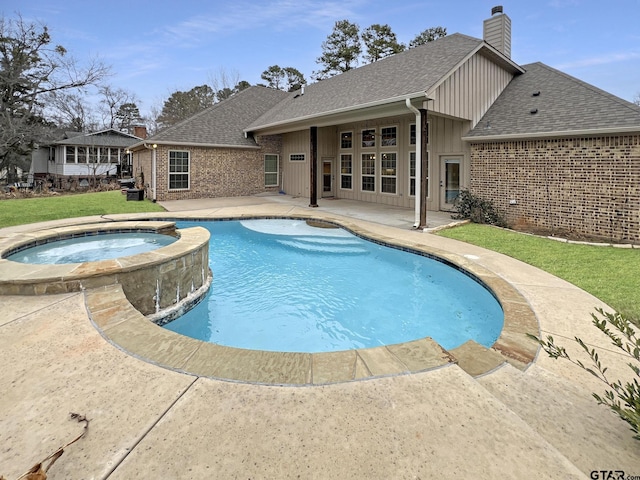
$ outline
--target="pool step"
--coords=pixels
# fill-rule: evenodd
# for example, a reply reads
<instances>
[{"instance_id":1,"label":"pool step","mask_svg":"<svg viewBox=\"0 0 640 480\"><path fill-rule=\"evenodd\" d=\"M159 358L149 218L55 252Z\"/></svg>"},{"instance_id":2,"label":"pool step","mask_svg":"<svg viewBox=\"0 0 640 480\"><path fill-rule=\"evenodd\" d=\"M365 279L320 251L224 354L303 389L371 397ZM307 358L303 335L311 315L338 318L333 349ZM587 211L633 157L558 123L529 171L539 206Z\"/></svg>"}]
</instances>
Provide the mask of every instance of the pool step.
<instances>
[{"instance_id":1,"label":"pool step","mask_svg":"<svg viewBox=\"0 0 640 480\"><path fill-rule=\"evenodd\" d=\"M287 239L280 239L276 241L280 244L292 248L311 252L337 254L335 253L356 255L361 254L366 254L367 250L361 246L361 243L357 240L347 238L329 237L314 237L309 236L305 237L287 237Z\"/></svg>"},{"instance_id":2,"label":"pool step","mask_svg":"<svg viewBox=\"0 0 640 480\"><path fill-rule=\"evenodd\" d=\"M457 365L470 375L474 377L487 373L499 367L508 361L502 354L495 350L483 346L472 340L469 340L460 346L447 351L455 358Z\"/></svg>"}]
</instances>

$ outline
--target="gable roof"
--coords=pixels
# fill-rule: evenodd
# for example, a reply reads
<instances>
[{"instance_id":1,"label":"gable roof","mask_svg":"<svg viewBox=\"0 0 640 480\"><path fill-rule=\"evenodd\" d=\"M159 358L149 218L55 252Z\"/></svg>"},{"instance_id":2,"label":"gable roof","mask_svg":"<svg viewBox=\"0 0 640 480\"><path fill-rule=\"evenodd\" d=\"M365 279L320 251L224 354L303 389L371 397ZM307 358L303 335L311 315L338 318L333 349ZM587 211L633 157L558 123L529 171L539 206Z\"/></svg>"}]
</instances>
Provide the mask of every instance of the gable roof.
<instances>
[{"instance_id":1,"label":"gable roof","mask_svg":"<svg viewBox=\"0 0 640 480\"><path fill-rule=\"evenodd\" d=\"M139 137L111 128L91 133L71 132L65 132L65 138L53 142L53 144L60 145L93 146L122 147L128 147L141 140Z\"/></svg>"},{"instance_id":2,"label":"gable roof","mask_svg":"<svg viewBox=\"0 0 640 480\"><path fill-rule=\"evenodd\" d=\"M526 72L514 78L475 127L463 138L467 140L490 140L514 138L541 137L606 133L640 132L640 107L539 62L523 66Z\"/></svg>"},{"instance_id":3,"label":"gable roof","mask_svg":"<svg viewBox=\"0 0 640 480\"><path fill-rule=\"evenodd\" d=\"M243 128L277 103L287 97L287 93L279 90L260 86L252 86L235 94L228 98L158 133L135 145L134 148L145 143L154 143L159 144L240 147L258 147L253 138L244 136Z\"/></svg>"},{"instance_id":4,"label":"gable roof","mask_svg":"<svg viewBox=\"0 0 640 480\"><path fill-rule=\"evenodd\" d=\"M407 98L425 98L426 92L436 86L445 79L467 58L480 50L515 73L522 73L519 67L487 44L482 40L456 33L332 77L307 86L303 91L294 92L245 128L247 132L323 116L401 101Z\"/></svg>"}]
</instances>

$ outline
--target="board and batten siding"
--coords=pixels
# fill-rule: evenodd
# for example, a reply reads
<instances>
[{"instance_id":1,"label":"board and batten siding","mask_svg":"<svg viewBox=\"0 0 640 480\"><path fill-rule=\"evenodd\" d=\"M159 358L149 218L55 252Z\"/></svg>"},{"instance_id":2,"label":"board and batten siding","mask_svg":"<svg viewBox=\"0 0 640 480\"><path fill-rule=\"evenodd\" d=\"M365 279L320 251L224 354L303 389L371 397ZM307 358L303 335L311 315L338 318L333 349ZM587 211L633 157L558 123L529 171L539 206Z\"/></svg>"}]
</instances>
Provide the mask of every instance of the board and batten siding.
<instances>
[{"instance_id":1,"label":"board and batten siding","mask_svg":"<svg viewBox=\"0 0 640 480\"><path fill-rule=\"evenodd\" d=\"M432 100L428 102L428 109L434 112L471 121L471 129L475 126L493 103L513 78L513 74L498 65L483 55L477 54L471 57L432 91L428 92L427 96Z\"/></svg>"},{"instance_id":2,"label":"board and batten siding","mask_svg":"<svg viewBox=\"0 0 640 480\"><path fill-rule=\"evenodd\" d=\"M302 130L282 135L282 154L280 160L281 176L282 174L281 183L282 189L286 194L300 197L309 196L310 166L309 160L310 150L310 134L308 130ZM293 154L305 154L305 160L292 162L289 157Z\"/></svg>"},{"instance_id":3,"label":"board and batten siding","mask_svg":"<svg viewBox=\"0 0 640 480\"><path fill-rule=\"evenodd\" d=\"M310 172L310 130L302 130L282 135L283 143L282 156L280 160L282 180L281 181L282 189L285 193L296 196L309 196ZM338 137L334 126L318 128L318 145L317 158L319 163L317 192L321 192L322 185L321 162L323 158L337 159ZM290 161L291 154L305 154L305 161Z\"/></svg>"}]
</instances>

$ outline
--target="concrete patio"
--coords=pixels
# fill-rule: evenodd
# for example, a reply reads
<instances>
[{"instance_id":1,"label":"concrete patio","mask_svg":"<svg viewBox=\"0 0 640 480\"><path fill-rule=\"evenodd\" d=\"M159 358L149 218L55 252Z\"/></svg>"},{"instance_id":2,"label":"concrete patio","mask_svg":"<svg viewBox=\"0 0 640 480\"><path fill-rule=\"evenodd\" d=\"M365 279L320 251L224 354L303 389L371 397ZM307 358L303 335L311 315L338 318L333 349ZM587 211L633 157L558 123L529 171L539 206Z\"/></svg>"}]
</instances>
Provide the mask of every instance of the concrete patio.
<instances>
[{"instance_id":1,"label":"concrete patio","mask_svg":"<svg viewBox=\"0 0 640 480\"><path fill-rule=\"evenodd\" d=\"M215 380L165 369L128 354L107 341L92 324L87 311L84 292L48 296L0 296L4 315L0 319L0 392L0 475L13 480L80 433L83 425L69 419L70 411L91 419L87 435L68 448L48 473L50 479L221 478L422 478L590 478L593 470L622 470L627 475L640 475L640 446L625 423L592 399L591 392L603 392L603 383L567 362L550 360L543 352L524 373L506 363L486 375L473 378L456 364L424 372L319 386L272 386ZM537 315L542 336L552 335L574 356L588 362L573 340L574 334L599 350L612 378L630 378L626 360L591 323L591 312L606 305L577 287L523 263L487 250L413 229L413 211L340 200L320 200L318 208L309 208L307 199L273 196L165 202L166 213L153 218L200 218L271 215L280 216L303 212L318 218L349 220L379 238L398 239L458 254L506 279L523 295ZM96 221L88 218L1 229L0 237L57 224ZM429 229L452 223L448 213L428 214ZM120 221L126 217L115 215L106 218Z\"/></svg>"}]
</instances>

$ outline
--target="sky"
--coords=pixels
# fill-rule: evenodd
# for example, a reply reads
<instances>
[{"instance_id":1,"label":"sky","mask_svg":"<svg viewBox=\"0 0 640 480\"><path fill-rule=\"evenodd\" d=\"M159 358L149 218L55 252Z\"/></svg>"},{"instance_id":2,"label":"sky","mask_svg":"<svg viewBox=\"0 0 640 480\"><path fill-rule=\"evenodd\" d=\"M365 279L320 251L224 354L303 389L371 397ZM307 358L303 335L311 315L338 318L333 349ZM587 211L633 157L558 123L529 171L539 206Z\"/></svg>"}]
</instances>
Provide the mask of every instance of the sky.
<instances>
[{"instance_id":1,"label":"sky","mask_svg":"<svg viewBox=\"0 0 640 480\"><path fill-rule=\"evenodd\" d=\"M94 57L111 66L110 86L132 92L143 115L153 106L160 109L172 92L218 81L225 75L232 80L245 80L252 84L262 83L261 74L271 65L298 68L310 82L312 74L321 68L315 61L322 54L322 43L332 31L336 21L346 19L364 29L373 24L388 24L401 42L406 44L426 28L444 26L449 34L460 33L482 39L483 21L491 16L491 8L500 4L512 22L512 59L521 66L533 62L541 62L629 101L633 101L640 93L640 0L538 0L453 0L439 1L417 0L175 0L132 0L0 0L0 13L7 19L20 14L25 21L42 23L48 27L54 44L62 45L81 64Z\"/></svg>"}]
</instances>

